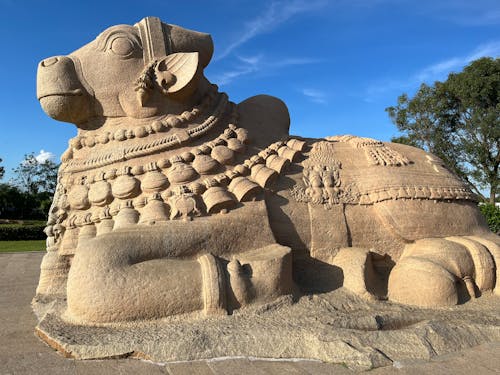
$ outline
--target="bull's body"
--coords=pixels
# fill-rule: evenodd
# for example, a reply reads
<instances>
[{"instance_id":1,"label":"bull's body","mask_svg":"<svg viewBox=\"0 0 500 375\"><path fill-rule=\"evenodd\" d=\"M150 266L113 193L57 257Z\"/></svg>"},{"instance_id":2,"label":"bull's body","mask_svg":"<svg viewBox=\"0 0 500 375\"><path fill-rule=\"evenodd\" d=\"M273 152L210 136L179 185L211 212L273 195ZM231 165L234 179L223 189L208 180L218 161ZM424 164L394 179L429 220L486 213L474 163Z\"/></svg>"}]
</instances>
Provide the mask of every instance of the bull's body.
<instances>
[{"instance_id":1,"label":"bull's body","mask_svg":"<svg viewBox=\"0 0 500 375\"><path fill-rule=\"evenodd\" d=\"M157 19L145 19L135 26L119 26L106 30L97 40L68 56L42 61L39 74L39 97L44 109L54 118L75 123L80 129L63 158L58 188L50 215L48 247L37 292L40 298L67 296L69 316L82 322L109 322L158 317L203 310L208 313L226 311L294 292L296 284L307 290L329 290L343 285L365 296L386 296L399 302L430 306L454 304L494 288L500 241L487 228L476 207L473 193L433 156L412 147L347 136L317 140L290 139L288 110L280 100L265 96L254 97L235 106L211 88L201 72L211 59L210 37L160 23Z\"/></svg>"}]
</instances>

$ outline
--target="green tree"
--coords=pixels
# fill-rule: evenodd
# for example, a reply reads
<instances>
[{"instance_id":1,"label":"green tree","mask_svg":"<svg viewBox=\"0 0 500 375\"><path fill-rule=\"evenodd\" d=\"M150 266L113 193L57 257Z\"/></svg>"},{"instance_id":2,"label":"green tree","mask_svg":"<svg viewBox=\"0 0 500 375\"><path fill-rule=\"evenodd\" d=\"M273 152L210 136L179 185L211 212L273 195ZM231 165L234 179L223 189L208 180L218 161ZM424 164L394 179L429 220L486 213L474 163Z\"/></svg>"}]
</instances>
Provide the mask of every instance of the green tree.
<instances>
[{"instance_id":1,"label":"green tree","mask_svg":"<svg viewBox=\"0 0 500 375\"><path fill-rule=\"evenodd\" d=\"M489 189L489 202L494 203L499 189L500 139L500 59L482 58L471 63L460 73L452 73L445 82L436 82L431 87L423 83L412 99L406 94L400 95L396 106L386 108L389 116L403 135L392 140L394 141L420 147L440 157L449 167L470 184L471 188L484 199L480 189Z\"/></svg>"},{"instance_id":2,"label":"green tree","mask_svg":"<svg viewBox=\"0 0 500 375\"><path fill-rule=\"evenodd\" d=\"M465 68L463 72L450 74L445 84L445 89L450 95L451 99L455 104L457 124L456 130L452 135L453 141L457 148L461 163L474 180L478 182L480 187L489 189L489 202L494 204L500 187L500 59L482 58L473 62Z\"/></svg>"},{"instance_id":3,"label":"green tree","mask_svg":"<svg viewBox=\"0 0 500 375\"><path fill-rule=\"evenodd\" d=\"M0 218L13 219L45 219L49 210L45 207L43 207L43 203L47 198L48 193L41 193L34 195L22 191L15 186L8 184L0 184Z\"/></svg>"},{"instance_id":4,"label":"green tree","mask_svg":"<svg viewBox=\"0 0 500 375\"><path fill-rule=\"evenodd\" d=\"M4 174L5 170L4 172L4 167L2 166L0 166L0 180L3 178ZM0 157L0 162L1 164L2 160Z\"/></svg>"},{"instance_id":5,"label":"green tree","mask_svg":"<svg viewBox=\"0 0 500 375\"><path fill-rule=\"evenodd\" d=\"M33 153L25 155L24 159L14 171L16 177L11 183L23 191L29 194L34 195L44 192L52 194L54 193L57 182L57 175L58 165L50 160L47 160L43 162L39 162L36 158Z\"/></svg>"}]
</instances>

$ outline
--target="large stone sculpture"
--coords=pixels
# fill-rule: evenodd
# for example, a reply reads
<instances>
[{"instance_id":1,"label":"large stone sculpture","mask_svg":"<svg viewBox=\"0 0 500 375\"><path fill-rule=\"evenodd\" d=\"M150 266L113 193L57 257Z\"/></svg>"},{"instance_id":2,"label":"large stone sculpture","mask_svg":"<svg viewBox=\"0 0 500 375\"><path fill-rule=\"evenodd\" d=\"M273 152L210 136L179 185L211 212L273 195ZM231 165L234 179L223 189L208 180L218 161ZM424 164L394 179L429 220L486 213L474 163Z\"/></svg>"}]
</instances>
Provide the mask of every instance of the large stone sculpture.
<instances>
[{"instance_id":1,"label":"large stone sculpture","mask_svg":"<svg viewBox=\"0 0 500 375\"><path fill-rule=\"evenodd\" d=\"M37 94L43 110L54 119L75 124L79 131L62 157L57 189L47 225L47 253L44 258L34 306L39 315L56 312L51 302L67 300L57 312L65 321L85 326L162 318L185 313L224 314L272 301L284 295L327 291L343 287L369 300L384 299L400 303L427 307L450 306L495 290L500 256L500 239L489 231L478 210L474 194L434 156L412 147L348 135L316 139L289 137L289 115L284 102L262 94L235 105L203 76L203 70L212 58L212 37L147 17L134 26L120 25L107 29L92 42L69 55L43 59L38 68ZM50 343L56 339L46 332L41 335Z\"/></svg>"}]
</instances>

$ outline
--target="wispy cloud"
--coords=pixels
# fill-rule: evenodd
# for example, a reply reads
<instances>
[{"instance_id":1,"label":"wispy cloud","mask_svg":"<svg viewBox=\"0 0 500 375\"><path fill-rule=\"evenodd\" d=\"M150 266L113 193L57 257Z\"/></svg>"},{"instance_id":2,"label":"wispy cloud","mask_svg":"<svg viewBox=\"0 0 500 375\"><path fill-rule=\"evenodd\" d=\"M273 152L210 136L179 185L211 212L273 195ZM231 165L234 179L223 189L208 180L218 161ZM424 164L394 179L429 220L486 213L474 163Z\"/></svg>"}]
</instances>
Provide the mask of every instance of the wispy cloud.
<instances>
[{"instance_id":1,"label":"wispy cloud","mask_svg":"<svg viewBox=\"0 0 500 375\"><path fill-rule=\"evenodd\" d=\"M459 71L465 66L474 60L485 56L494 57L500 56L500 41L494 41L480 45L469 54L462 56L454 57L432 64L421 69L411 75L406 79L383 79L373 83L366 88L365 93L365 101L372 102L378 97L389 92L398 91L406 91L417 87L422 83L432 83L437 80L444 80L449 73Z\"/></svg>"},{"instance_id":2,"label":"wispy cloud","mask_svg":"<svg viewBox=\"0 0 500 375\"><path fill-rule=\"evenodd\" d=\"M227 70L220 74L215 74L212 79L220 86L228 85L236 79L246 75L255 74L259 72L266 72L266 74L273 74L280 69L295 66L313 64L322 62L323 60L314 58L296 57L292 57L276 59L270 59L262 54L251 56L237 56L237 65L232 68Z\"/></svg>"},{"instance_id":3,"label":"wispy cloud","mask_svg":"<svg viewBox=\"0 0 500 375\"><path fill-rule=\"evenodd\" d=\"M478 46L473 52L465 56L459 57L454 57L437 63L424 68L414 75L414 80L421 82L427 82L433 80L443 79L448 73L461 69L470 62L477 59L485 56L496 57L500 56L500 41L496 41Z\"/></svg>"},{"instance_id":4,"label":"wispy cloud","mask_svg":"<svg viewBox=\"0 0 500 375\"><path fill-rule=\"evenodd\" d=\"M242 31L236 35L234 39L220 54L215 56L215 61L225 58L241 45L261 34L271 31L295 16L304 13L314 11L320 9L329 3L325 0L294 0L290 1L272 1L268 6L264 12L254 19L245 23Z\"/></svg>"},{"instance_id":5,"label":"wispy cloud","mask_svg":"<svg viewBox=\"0 0 500 375\"><path fill-rule=\"evenodd\" d=\"M322 104L326 104L327 102L327 98L326 94L322 91L315 89L309 88L305 88L301 90L302 94L308 98L311 101L315 103Z\"/></svg>"}]
</instances>

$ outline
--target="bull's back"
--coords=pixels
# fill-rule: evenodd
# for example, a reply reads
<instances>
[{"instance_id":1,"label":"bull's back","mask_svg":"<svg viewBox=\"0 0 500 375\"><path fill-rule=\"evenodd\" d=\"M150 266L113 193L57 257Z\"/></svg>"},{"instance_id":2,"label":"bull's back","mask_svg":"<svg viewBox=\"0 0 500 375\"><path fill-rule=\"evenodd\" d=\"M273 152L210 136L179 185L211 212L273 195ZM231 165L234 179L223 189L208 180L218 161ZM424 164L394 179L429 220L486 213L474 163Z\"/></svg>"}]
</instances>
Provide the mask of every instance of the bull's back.
<instances>
[{"instance_id":1,"label":"bull's back","mask_svg":"<svg viewBox=\"0 0 500 375\"><path fill-rule=\"evenodd\" d=\"M322 140L308 140L309 149L304 154L302 162L291 169L286 177L281 180L281 185L275 197L268 197L269 213L273 230L278 241L295 249L298 255L315 256L326 252L330 254L343 247L364 247L397 260L406 244L422 238L485 233L488 229L477 208L476 197L460 179L445 167L440 159L419 149L401 144L383 143L372 139L349 136L337 136Z\"/></svg>"}]
</instances>

